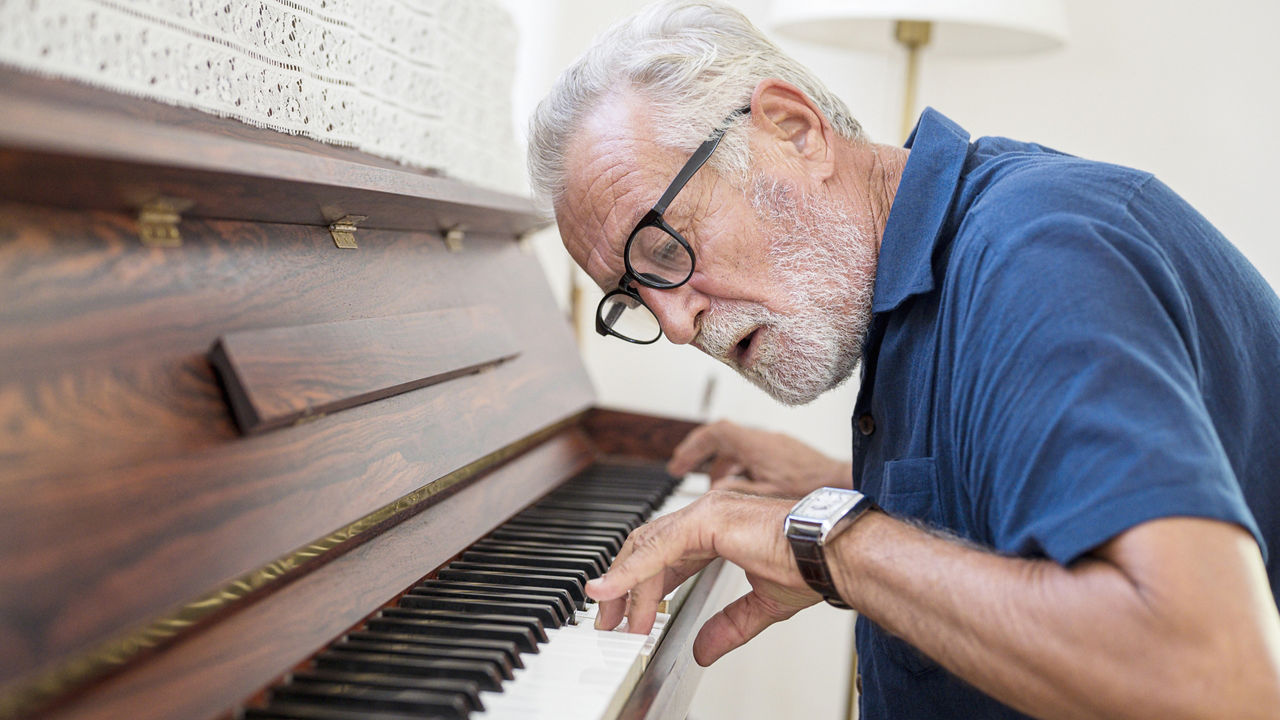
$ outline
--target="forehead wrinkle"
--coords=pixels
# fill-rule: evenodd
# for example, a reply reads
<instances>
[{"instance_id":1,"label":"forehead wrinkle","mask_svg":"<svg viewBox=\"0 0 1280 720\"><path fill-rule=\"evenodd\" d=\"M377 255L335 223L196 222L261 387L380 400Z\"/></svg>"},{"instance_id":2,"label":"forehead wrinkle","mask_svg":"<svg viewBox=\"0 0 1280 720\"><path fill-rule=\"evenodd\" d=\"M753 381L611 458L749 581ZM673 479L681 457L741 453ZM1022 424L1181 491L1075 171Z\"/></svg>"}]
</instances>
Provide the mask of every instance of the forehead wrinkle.
<instances>
[{"instance_id":1,"label":"forehead wrinkle","mask_svg":"<svg viewBox=\"0 0 1280 720\"><path fill-rule=\"evenodd\" d=\"M590 178L584 188L571 192L574 218L578 228L587 234L582 240L588 247L584 268L603 289L609 289L623 273L622 253L629 231L662 191L652 189L651 174L641 157L648 154L638 141L602 141L591 148L596 151L576 175ZM613 280L601 282L601 277ZM596 234L594 241L589 238Z\"/></svg>"},{"instance_id":2,"label":"forehead wrinkle","mask_svg":"<svg viewBox=\"0 0 1280 720\"><path fill-rule=\"evenodd\" d=\"M624 91L601 103L584 117L578 131L566 149L566 166L569 170L565 201L568 206L572 236L584 269L603 289L611 289L623 273L622 253L628 235L635 224L657 200L685 159L682 153L659 143L653 136L648 121L649 109L645 103Z\"/></svg>"}]
</instances>

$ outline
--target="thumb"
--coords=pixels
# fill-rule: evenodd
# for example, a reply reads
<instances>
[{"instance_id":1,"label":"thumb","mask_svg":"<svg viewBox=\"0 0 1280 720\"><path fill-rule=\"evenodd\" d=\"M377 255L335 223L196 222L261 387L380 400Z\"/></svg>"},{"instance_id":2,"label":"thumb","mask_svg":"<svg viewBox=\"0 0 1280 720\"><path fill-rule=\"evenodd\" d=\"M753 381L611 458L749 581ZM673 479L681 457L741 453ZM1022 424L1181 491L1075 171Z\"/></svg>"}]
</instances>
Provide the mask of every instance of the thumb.
<instances>
[{"instance_id":1,"label":"thumb","mask_svg":"<svg viewBox=\"0 0 1280 720\"><path fill-rule=\"evenodd\" d=\"M708 619L699 632L693 647L695 661L701 666L707 667L724 655L749 641L773 623L789 618L801 608L781 609L765 600L754 591L742 596Z\"/></svg>"}]
</instances>

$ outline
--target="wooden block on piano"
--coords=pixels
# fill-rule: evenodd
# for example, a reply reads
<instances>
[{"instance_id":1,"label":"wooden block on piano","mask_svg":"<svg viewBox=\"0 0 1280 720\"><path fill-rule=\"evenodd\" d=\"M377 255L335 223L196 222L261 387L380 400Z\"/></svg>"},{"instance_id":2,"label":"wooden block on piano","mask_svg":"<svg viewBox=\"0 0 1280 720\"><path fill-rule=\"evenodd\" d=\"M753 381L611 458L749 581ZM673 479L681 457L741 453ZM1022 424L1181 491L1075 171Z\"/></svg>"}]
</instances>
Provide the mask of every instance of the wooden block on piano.
<instances>
[{"instance_id":1,"label":"wooden block on piano","mask_svg":"<svg viewBox=\"0 0 1280 720\"><path fill-rule=\"evenodd\" d=\"M478 306L366 319L241 331L220 337L209 352L209 360L218 372L239 429L245 434L260 433L483 370L520 354L496 307Z\"/></svg>"}]
</instances>

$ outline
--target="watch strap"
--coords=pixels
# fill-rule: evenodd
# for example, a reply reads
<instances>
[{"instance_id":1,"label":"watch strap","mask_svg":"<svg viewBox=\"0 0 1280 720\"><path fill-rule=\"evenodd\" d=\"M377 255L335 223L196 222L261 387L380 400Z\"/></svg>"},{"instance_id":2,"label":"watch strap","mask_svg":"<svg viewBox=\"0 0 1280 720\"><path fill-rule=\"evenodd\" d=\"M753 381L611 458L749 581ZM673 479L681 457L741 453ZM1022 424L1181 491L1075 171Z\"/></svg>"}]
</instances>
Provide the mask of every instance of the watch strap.
<instances>
[{"instance_id":1,"label":"watch strap","mask_svg":"<svg viewBox=\"0 0 1280 720\"><path fill-rule=\"evenodd\" d=\"M827 603L841 609L852 609L839 596L827 567L822 546L816 543L796 538L789 538L793 553L802 577L810 587L823 596Z\"/></svg>"}]
</instances>

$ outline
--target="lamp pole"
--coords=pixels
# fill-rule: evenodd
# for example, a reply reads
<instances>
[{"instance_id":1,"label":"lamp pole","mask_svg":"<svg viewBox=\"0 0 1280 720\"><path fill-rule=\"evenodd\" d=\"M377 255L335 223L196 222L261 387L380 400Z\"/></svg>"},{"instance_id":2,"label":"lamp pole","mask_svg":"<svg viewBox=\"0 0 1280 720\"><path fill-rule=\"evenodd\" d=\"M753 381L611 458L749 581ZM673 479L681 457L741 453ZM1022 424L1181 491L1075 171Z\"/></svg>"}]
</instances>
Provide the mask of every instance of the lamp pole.
<instances>
[{"instance_id":1,"label":"lamp pole","mask_svg":"<svg viewBox=\"0 0 1280 720\"><path fill-rule=\"evenodd\" d=\"M919 56L920 49L930 42L932 23L928 21L899 20L895 26L895 39L907 49L907 60L904 92L901 136L904 142L913 127L915 118Z\"/></svg>"}]
</instances>

